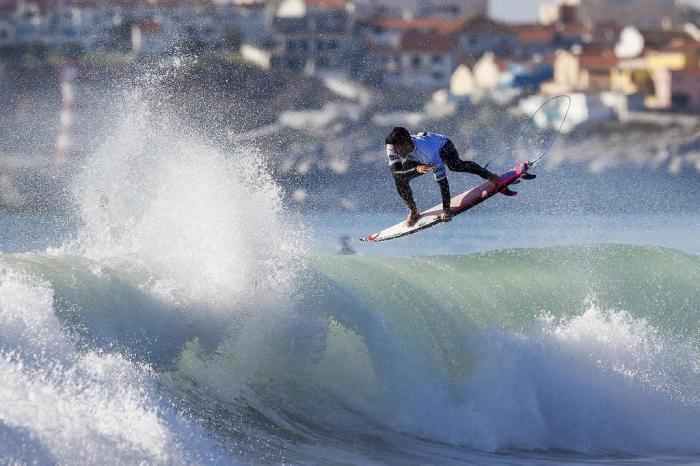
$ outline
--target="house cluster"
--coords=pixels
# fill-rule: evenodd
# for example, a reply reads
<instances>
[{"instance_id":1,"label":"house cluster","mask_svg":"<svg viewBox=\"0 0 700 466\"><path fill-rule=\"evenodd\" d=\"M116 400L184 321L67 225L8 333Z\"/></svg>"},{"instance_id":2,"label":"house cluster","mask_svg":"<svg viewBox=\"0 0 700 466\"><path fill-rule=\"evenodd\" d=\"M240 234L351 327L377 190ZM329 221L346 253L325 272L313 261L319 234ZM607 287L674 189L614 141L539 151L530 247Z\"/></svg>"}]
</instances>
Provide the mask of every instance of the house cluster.
<instances>
[{"instance_id":1,"label":"house cluster","mask_svg":"<svg viewBox=\"0 0 700 466\"><path fill-rule=\"evenodd\" d=\"M126 47L130 53L162 54L172 45L190 40L210 49L236 47L244 57L264 67L314 74L341 74L358 81L436 91L447 100L468 99L485 95L505 99L526 95L580 94L594 112L595 101L608 108L700 111L700 29L685 18L674 0L557 0L540 7L539 22L512 25L489 17L489 0L0 0L0 46L41 42L50 47L74 42L87 50L112 50Z\"/></svg>"},{"instance_id":2,"label":"house cluster","mask_svg":"<svg viewBox=\"0 0 700 466\"><path fill-rule=\"evenodd\" d=\"M444 100L474 99L485 95L507 101L517 96L575 94L584 120L612 113L619 117L635 110L660 109L700 112L700 29L687 20L674 0L561 0L541 6L539 21L526 24L509 24L489 18L489 2L477 0L417 0L413 1L371 0L284 0L276 3L270 28L272 46L269 50L257 49L258 57L265 56L262 66L282 67L314 73L342 70L353 77L389 85L442 91L437 94Z\"/></svg>"},{"instance_id":3,"label":"house cluster","mask_svg":"<svg viewBox=\"0 0 700 466\"><path fill-rule=\"evenodd\" d=\"M202 46L214 49L225 47L227 32L256 40L265 34L266 26L265 10L260 3L173 0L0 0L0 47L13 47L39 44L50 49L59 48L66 45L75 46L86 52L130 52L149 55L161 55L184 43L196 42Z\"/></svg>"}]
</instances>

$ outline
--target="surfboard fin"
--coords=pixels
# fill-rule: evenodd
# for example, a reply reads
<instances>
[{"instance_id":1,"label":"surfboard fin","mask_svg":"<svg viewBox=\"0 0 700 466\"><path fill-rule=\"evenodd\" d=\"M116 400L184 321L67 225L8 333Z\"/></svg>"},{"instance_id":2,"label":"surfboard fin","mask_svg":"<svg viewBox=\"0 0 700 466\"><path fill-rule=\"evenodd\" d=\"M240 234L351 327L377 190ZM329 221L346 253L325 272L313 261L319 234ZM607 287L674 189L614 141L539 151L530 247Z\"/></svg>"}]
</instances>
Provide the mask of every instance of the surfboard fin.
<instances>
[{"instance_id":1,"label":"surfboard fin","mask_svg":"<svg viewBox=\"0 0 700 466\"><path fill-rule=\"evenodd\" d=\"M534 174L529 173L525 173L521 175L521 178L527 180L531 180L536 178L536 175Z\"/></svg>"},{"instance_id":2,"label":"surfboard fin","mask_svg":"<svg viewBox=\"0 0 700 466\"><path fill-rule=\"evenodd\" d=\"M504 195L509 196L515 196L518 194L517 192L512 190L507 187L503 187L499 192Z\"/></svg>"}]
</instances>

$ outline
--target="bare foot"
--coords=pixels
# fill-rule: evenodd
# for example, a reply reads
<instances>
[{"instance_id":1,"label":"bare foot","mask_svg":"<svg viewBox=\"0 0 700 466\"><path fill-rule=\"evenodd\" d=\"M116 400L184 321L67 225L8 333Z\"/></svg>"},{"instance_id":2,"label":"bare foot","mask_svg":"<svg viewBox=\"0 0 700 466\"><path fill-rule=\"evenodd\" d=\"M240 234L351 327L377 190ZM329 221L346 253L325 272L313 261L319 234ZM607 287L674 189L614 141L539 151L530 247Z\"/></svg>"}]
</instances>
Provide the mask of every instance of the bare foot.
<instances>
[{"instance_id":1,"label":"bare foot","mask_svg":"<svg viewBox=\"0 0 700 466\"><path fill-rule=\"evenodd\" d=\"M453 217L451 210L444 210L442 214L438 217L439 220L443 222L448 222L452 220L452 215Z\"/></svg>"},{"instance_id":2,"label":"bare foot","mask_svg":"<svg viewBox=\"0 0 700 466\"><path fill-rule=\"evenodd\" d=\"M416 210L410 210L407 218L405 224L407 227L411 227L415 225L415 223L419 220L420 216L419 212Z\"/></svg>"}]
</instances>

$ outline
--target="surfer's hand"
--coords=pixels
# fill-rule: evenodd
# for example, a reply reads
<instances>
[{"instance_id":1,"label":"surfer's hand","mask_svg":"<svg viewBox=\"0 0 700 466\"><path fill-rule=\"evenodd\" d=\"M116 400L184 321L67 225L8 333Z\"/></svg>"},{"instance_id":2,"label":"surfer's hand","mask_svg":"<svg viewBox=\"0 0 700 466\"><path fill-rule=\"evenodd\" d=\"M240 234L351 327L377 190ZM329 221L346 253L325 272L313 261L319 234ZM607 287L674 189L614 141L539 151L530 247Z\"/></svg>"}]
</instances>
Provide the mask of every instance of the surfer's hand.
<instances>
[{"instance_id":1,"label":"surfer's hand","mask_svg":"<svg viewBox=\"0 0 700 466\"><path fill-rule=\"evenodd\" d=\"M428 165L418 165L416 168L417 172L424 174L433 171L434 169L432 166Z\"/></svg>"},{"instance_id":2,"label":"surfer's hand","mask_svg":"<svg viewBox=\"0 0 700 466\"><path fill-rule=\"evenodd\" d=\"M451 210L447 209L448 210L443 210L443 213L439 216L439 220L444 222L448 222L451 221L452 217L452 215Z\"/></svg>"}]
</instances>

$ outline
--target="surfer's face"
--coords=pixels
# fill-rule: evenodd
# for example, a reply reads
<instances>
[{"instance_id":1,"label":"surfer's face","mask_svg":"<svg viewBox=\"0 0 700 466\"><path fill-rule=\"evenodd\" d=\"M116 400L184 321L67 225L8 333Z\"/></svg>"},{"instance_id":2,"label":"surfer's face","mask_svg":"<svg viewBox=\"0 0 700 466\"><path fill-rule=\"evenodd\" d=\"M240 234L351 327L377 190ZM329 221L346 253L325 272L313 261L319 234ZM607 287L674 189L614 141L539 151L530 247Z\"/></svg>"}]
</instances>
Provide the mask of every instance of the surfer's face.
<instances>
[{"instance_id":1,"label":"surfer's face","mask_svg":"<svg viewBox=\"0 0 700 466\"><path fill-rule=\"evenodd\" d=\"M405 144L395 144L393 147L396 154L401 157L405 157L414 151L414 147L412 143L407 143Z\"/></svg>"}]
</instances>

